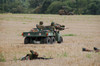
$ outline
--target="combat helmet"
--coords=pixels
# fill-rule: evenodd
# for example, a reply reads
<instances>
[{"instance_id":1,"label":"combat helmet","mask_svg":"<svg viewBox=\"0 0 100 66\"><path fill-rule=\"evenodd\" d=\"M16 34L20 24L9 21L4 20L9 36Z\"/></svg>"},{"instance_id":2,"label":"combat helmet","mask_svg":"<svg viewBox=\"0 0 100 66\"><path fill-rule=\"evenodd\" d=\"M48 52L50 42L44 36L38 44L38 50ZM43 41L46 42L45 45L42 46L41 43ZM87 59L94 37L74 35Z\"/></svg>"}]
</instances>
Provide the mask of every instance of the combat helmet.
<instances>
[{"instance_id":1,"label":"combat helmet","mask_svg":"<svg viewBox=\"0 0 100 66\"><path fill-rule=\"evenodd\" d=\"M42 25L43 25L43 21L40 21L39 24Z\"/></svg>"},{"instance_id":2,"label":"combat helmet","mask_svg":"<svg viewBox=\"0 0 100 66\"><path fill-rule=\"evenodd\" d=\"M53 22L51 22L51 26L54 26L55 23Z\"/></svg>"}]
</instances>

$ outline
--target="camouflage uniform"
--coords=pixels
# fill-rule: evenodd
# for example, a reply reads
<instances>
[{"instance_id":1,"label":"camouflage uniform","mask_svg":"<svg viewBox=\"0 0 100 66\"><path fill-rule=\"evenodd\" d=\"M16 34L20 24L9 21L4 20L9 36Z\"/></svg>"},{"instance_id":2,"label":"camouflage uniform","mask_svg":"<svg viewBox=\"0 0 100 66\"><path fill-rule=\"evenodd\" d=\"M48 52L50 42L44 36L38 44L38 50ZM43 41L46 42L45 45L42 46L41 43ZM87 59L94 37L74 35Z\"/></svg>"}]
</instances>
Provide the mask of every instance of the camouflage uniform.
<instances>
[{"instance_id":1,"label":"camouflage uniform","mask_svg":"<svg viewBox=\"0 0 100 66\"><path fill-rule=\"evenodd\" d=\"M41 22L40 20L39 25L36 25L37 28L42 29L44 28L42 20Z\"/></svg>"},{"instance_id":2,"label":"camouflage uniform","mask_svg":"<svg viewBox=\"0 0 100 66\"><path fill-rule=\"evenodd\" d=\"M38 57L38 53L32 50L30 50L31 54L30 60L33 59L39 58Z\"/></svg>"},{"instance_id":3,"label":"camouflage uniform","mask_svg":"<svg viewBox=\"0 0 100 66\"><path fill-rule=\"evenodd\" d=\"M66 26L62 25L52 22L51 25L51 26L53 29L55 33L56 37L56 38L58 41L58 42L62 41L61 38L60 33L59 35L59 30L64 30L64 27ZM58 30L58 31L57 32L57 30Z\"/></svg>"},{"instance_id":4,"label":"camouflage uniform","mask_svg":"<svg viewBox=\"0 0 100 66\"><path fill-rule=\"evenodd\" d=\"M53 21L51 24L52 29L55 30L55 23Z\"/></svg>"},{"instance_id":5,"label":"camouflage uniform","mask_svg":"<svg viewBox=\"0 0 100 66\"><path fill-rule=\"evenodd\" d=\"M60 30L64 30L65 29L65 25L56 24L55 27L56 29Z\"/></svg>"},{"instance_id":6,"label":"camouflage uniform","mask_svg":"<svg viewBox=\"0 0 100 66\"><path fill-rule=\"evenodd\" d=\"M26 56L21 58L21 60L28 60L37 59L38 57L38 53L32 50L30 50L31 54L27 54Z\"/></svg>"},{"instance_id":7,"label":"camouflage uniform","mask_svg":"<svg viewBox=\"0 0 100 66\"><path fill-rule=\"evenodd\" d=\"M60 30L64 30L66 28L64 27L66 26L62 25L52 22L51 25L54 31L55 29L58 30L56 29Z\"/></svg>"}]
</instances>

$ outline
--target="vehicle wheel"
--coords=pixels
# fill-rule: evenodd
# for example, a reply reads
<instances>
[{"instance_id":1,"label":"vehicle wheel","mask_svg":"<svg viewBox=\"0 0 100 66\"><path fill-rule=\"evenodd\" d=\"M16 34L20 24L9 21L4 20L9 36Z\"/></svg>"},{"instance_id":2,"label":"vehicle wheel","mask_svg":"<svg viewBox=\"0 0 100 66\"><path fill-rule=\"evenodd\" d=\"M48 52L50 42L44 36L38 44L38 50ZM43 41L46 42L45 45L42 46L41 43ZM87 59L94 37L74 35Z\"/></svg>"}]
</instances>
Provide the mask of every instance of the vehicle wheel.
<instances>
[{"instance_id":1,"label":"vehicle wheel","mask_svg":"<svg viewBox=\"0 0 100 66\"><path fill-rule=\"evenodd\" d=\"M45 38L45 43L50 44L53 42L51 41L50 37L46 37L48 38Z\"/></svg>"},{"instance_id":2,"label":"vehicle wheel","mask_svg":"<svg viewBox=\"0 0 100 66\"><path fill-rule=\"evenodd\" d=\"M44 44L44 40L46 39L42 38L41 39L40 44Z\"/></svg>"},{"instance_id":3,"label":"vehicle wheel","mask_svg":"<svg viewBox=\"0 0 100 66\"><path fill-rule=\"evenodd\" d=\"M51 37L51 44L55 43L56 41L54 37Z\"/></svg>"},{"instance_id":4,"label":"vehicle wheel","mask_svg":"<svg viewBox=\"0 0 100 66\"><path fill-rule=\"evenodd\" d=\"M33 43L33 40L30 36L29 41L29 43Z\"/></svg>"},{"instance_id":5,"label":"vehicle wheel","mask_svg":"<svg viewBox=\"0 0 100 66\"><path fill-rule=\"evenodd\" d=\"M60 36L60 41L56 42L58 43L62 43L63 42L63 38L61 37Z\"/></svg>"},{"instance_id":6,"label":"vehicle wheel","mask_svg":"<svg viewBox=\"0 0 100 66\"><path fill-rule=\"evenodd\" d=\"M29 37L25 37L24 42L24 44L26 44L30 43L30 38Z\"/></svg>"}]
</instances>

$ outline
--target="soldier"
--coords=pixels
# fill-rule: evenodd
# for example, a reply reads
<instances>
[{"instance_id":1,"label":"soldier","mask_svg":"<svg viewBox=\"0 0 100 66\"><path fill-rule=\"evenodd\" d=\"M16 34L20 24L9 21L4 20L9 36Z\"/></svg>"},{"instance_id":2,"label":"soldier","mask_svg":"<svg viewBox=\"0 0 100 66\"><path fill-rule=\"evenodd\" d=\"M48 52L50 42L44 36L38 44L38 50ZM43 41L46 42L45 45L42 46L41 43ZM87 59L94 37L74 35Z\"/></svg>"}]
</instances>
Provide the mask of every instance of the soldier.
<instances>
[{"instance_id":1,"label":"soldier","mask_svg":"<svg viewBox=\"0 0 100 66\"><path fill-rule=\"evenodd\" d=\"M56 37L56 38L58 42L59 43L63 42L63 40L60 35L59 32L59 30L62 30L60 24L58 24L53 22L52 21L51 26L53 29L55 33ZM57 30L58 30L58 31L57 32Z\"/></svg>"},{"instance_id":2,"label":"soldier","mask_svg":"<svg viewBox=\"0 0 100 66\"><path fill-rule=\"evenodd\" d=\"M27 54L26 56L21 58L21 60L28 60L37 59L38 57L38 53L32 50L30 50L31 54Z\"/></svg>"},{"instance_id":3,"label":"soldier","mask_svg":"<svg viewBox=\"0 0 100 66\"><path fill-rule=\"evenodd\" d=\"M96 52L100 52L100 48L99 50L98 48L94 47L94 51Z\"/></svg>"},{"instance_id":4,"label":"soldier","mask_svg":"<svg viewBox=\"0 0 100 66\"><path fill-rule=\"evenodd\" d=\"M82 48L82 51L93 52L93 50L85 49L87 48Z\"/></svg>"},{"instance_id":5,"label":"soldier","mask_svg":"<svg viewBox=\"0 0 100 66\"><path fill-rule=\"evenodd\" d=\"M37 24L36 26L37 28L42 29L44 28L43 23L43 21L40 21L38 26Z\"/></svg>"},{"instance_id":6,"label":"soldier","mask_svg":"<svg viewBox=\"0 0 100 66\"><path fill-rule=\"evenodd\" d=\"M52 22L51 25L54 31L55 29L58 30L64 30L66 28L64 27L66 26L62 25Z\"/></svg>"},{"instance_id":7,"label":"soldier","mask_svg":"<svg viewBox=\"0 0 100 66\"><path fill-rule=\"evenodd\" d=\"M54 31L55 29L55 23L53 22L51 22L51 26Z\"/></svg>"},{"instance_id":8,"label":"soldier","mask_svg":"<svg viewBox=\"0 0 100 66\"><path fill-rule=\"evenodd\" d=\"M53 22L51 22L51 26L54 26L56 24Z\"/></svg>"},{"instance_id":9,"label":"soldier","mask_svg":"<svg viewBox=\"0 0 100 66\"><path fill-rule=\"evenodd\" d=\"M40 21L39 24L40 25L42 26L43 25L43 21Z\"/></svg>"},{"instance_id":10,"label":"soldier","mask_svg":"<svg viewBox=\"0 0 100 66\"><path fill-rule=\"evenodd\" d=\"M64 30L65 29L65 25L56 24L55 28L56 26L56 29L60 30Z\"/></svg>"}]
</instances>

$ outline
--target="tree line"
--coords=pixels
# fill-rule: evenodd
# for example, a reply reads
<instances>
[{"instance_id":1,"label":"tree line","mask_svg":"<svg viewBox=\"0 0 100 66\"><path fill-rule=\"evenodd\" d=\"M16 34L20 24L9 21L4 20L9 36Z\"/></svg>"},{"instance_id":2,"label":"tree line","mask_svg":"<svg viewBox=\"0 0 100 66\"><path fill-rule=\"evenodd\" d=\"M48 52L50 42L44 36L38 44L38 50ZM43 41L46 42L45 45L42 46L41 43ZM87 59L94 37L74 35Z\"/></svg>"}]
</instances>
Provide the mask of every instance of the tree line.
<instances>
[{"instance_id":1,"label":"tree line","mask_svg":"<svg viewBox=\"0 0 100 66\"><path fill-rule=\"evenodd\" d=\"M100 15L100 0L0 0L0 13L30 13L45 14L58 14L58 10L59 12L60 8L61 10L63 5L65 8L62 8L64 9L70 12L73 12L75 14L89 14L96 15Z\"/></svg>"}]
</instances>

